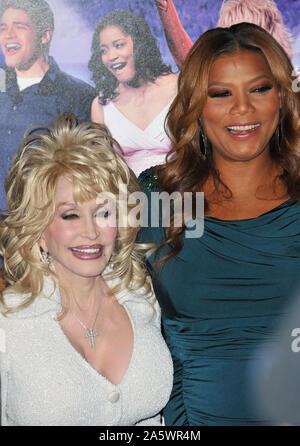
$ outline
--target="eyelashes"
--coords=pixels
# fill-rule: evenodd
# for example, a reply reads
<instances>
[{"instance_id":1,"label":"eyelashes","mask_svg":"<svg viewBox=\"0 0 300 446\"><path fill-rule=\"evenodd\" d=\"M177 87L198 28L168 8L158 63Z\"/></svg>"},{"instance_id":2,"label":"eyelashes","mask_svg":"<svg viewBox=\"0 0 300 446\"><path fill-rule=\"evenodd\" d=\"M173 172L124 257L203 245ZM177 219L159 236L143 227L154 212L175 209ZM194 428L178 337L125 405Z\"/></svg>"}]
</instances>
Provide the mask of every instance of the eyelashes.
<instances>
[{"instance_id":1,"label":"eyelashes","mask_svg":"<svg viewBox=\"0 0 300 446\"><path fill-rule=\"evenodd\" d=\"M261 87L255 89L250 92L253 92L264 93L268 91L272 90L273 86L272 84L267 84L269 85L265 85Z\"/></svg>"},{"instance_id":2,"label":"eyelashes","mask_svg":"<svg viewBox=\"0 0 300 446\"><path fill-rule=\"evenodd\" d=\"M114 48L119 49L123 48L126 44L126 42L118 42L120 43L116 43L112 46L114 46ZM101 49L100 47L99 53L100 55L104 55L108 52L108 48L104 47L102 47Z\"/></svg>"},{"instance_id":3,"label":"eyelashes","mask_svg":"<svg viewBox=\"0 0 300 446\"><path fill-rule=\"evenodd\" d=\"M218 98L230 96L231 94L230 92L226 90L226 91L217 92L209 93L208 94L209 97L212 98Z\"/></svg>"},{"instance_id":4,"label":"eyelashes","mask_svg":"<svg viewBox=\"0 0 300 446\"><path fill-rule=\"evenodd\" d=\"M74 213L70 214L65 214L61 215L61 218L64 220L70 220L78 217L78 215Z\"/></svg>"},{"instance_id":5,"label":"eyelashes","mask_svg":"<svg viewBox=\"0 0 300 446\"><path fill-rule=\"evenodd\" d=\"M219 90L217 91L212 91L208 93L208 96L211 98L224 98L232 96L232 92L229 90ZM260 87L255 88L250 90L250 93L254 93L263 94L271 90L272 90L273 86L272 84L268 84Z\"/></svg>"},{"instance_id":6,"label":"eyelashes","mask_svg":"<svg viewBox=\"0 0 300 446\"><path fill-rule=\"evenodd\" d=\"M99 211L94 215L98 218L103 218L105 219L110 217L112 213L110 210L106 209ZM79 218L79 215L75 213L71 213L69 214L62 214L61 217L64 220L70 220L74 219Z\"/></svg>"}]
</instances>

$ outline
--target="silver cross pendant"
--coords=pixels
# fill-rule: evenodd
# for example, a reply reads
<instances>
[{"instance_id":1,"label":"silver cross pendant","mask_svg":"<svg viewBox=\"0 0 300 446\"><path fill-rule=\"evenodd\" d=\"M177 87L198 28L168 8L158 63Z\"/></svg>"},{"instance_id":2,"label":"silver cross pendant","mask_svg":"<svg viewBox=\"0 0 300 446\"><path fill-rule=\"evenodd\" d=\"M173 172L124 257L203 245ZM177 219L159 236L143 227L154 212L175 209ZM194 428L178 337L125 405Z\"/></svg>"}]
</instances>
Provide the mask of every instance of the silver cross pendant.
<instances>
[{"instance_id":1,"label":"silver cross pendant","mask_svg":"<svg viewBox=\"0 0 300 446\"><path fill-rule=\"evenodd\" d=\"M94 333L93 328L89 328L89 330L85 337L88 338L90 338L91 343L91 347L94 348L95 346L95 342L94 338L99 335L95 331Z\"/></svg>"}]
</instances>

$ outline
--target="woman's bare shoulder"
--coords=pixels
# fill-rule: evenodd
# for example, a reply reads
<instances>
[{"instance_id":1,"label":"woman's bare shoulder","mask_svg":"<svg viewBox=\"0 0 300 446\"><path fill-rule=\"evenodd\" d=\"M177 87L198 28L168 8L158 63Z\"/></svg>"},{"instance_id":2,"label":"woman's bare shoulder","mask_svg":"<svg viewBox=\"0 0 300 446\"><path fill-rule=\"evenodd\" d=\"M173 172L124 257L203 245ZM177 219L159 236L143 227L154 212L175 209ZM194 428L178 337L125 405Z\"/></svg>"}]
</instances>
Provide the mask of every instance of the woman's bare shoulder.
<instances>
[{"instance_id":1,"label":"woman's bare shoulder","mask_svg":"<svg viewBox=\"0 0 300 446\"><path fill-rule=\"evenodd\" d=\"M177 93L177 83L178 77L176 74L170 73L172 74L164 75L160 76L157 80L157 85L161 88L166 90L169 91L169 94L173 93L175 96Z\"/></svg>"},{"instance_id":2,"label":"woman's bare shoulder","mask_svg":"<svg viewBox=\"0 0 300 446\"><path fill-rule=\"evenodd\" d=\"M91 107L91 119L92 121L97 123L104 124L104 117L103 106L99 103L98 96L96 96L93 101Z\"/></svg>"},{"instance_id":3,"label":"woman's bare shoulder","mask_svg":"<svg viewBox=\"0 0 300 446\"><path fill-rule=\"evenodd\" d=\"M159 76L159 77L157 80L160 85L165 86L170 85L177 86L178 77L176 74L172 73L168 74Z\"/></svg>"}]
</instances>

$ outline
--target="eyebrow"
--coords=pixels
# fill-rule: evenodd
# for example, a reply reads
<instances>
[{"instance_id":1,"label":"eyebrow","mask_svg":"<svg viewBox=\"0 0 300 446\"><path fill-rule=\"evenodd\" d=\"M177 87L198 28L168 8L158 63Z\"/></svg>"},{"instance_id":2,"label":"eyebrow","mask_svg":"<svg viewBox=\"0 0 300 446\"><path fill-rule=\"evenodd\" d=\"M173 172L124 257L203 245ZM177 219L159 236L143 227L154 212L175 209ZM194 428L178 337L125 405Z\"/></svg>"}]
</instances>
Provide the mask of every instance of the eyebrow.
<instances>
[{"instance_id":1,"label":"eyebrow","mask_svg":"<svg viewBox=\"0 0 300 446\"><path fill-rule=\"evenodd\" d=\"M75 203L71 202L59 202L57 205L57 207L64 206L68 206L77 207L77 205Z\"/></svg>"},{"instance_id":2,"label":"eyebrow","mask_svg":"<svg viewBox=\"0 0 300 446\"><path fill-rule=\"evenodd\" d=\"M28 27L30 27L30 24L26 23L27 22L17 21L13 21L13 24L18 25L22 25ZM0 25L0 26L7 25L5 22L1 22Z\"/></svg>"},{"instance_id":3,"label":"eyebrow","mask_svg":"<svg viewBox=\"0 0 300 446\"><path fill-rule=\"evenodd\" d=\"M60 202L57 204L57 208L61 207L62 206L67 206L75 208L79 207L78 206L76 203L70 202ZM100 208L106 205L108 203L97 203L97 208Z\"/></svg>"},{"instance_id":4,"label":"eyebrow","mask_svg":"<svg viewBox=\"0 0 300 446\"><path fill-rule=\"evenodd\" d=\"M112 43L114 44L122 40L125 40L125 38L121 38L114 40ZM106 47L108 45L104 44L101 44L100 42L100 48L102 46Z\"/></svg>"},{"instance_id":5,"label":"eyebrow","mask_svg":"<svg viewBox=\"0 0 300 446\"><path fill-rule=\"evenodd\" d=\"M270 76L266 75L268 74L262 74L264 75L260 75L254 78L247 82L250 83L248 84L253 83L263 78L269 78L267 79L271 80ZM226 86L233 85L232 83L218 82L213 82L209 84L208 87L210 87L214 85L221 86Z\"/></svg>"}]
</instances>

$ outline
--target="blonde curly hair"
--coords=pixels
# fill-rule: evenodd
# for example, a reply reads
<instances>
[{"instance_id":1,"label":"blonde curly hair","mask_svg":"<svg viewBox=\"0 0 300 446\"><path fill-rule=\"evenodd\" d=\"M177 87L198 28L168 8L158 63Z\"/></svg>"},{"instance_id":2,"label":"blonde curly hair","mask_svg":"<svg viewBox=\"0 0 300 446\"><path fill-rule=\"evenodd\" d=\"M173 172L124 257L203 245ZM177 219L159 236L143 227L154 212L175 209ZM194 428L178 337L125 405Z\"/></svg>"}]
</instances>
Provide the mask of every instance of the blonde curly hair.
<instances>
[{"instance_id":1,"label":"blonde curly hair","mask_svg":"<svg viewBox=\"0 0 300 446\"><path fill-rule=\"evenodd\" d=\"M9 292L16 292L28 295L27 299L19 308L29 305L42 290L44 285L43 276L50 273L55 279L55 274L42 260L40 241L43 232L53 219L56 211L55 200L56 186L59 179L63 174L72 178L74 199L77 203L95 198L100 192L108 192L115 197L117 211L120 187L127 188L128 198L132 192L141 191L136 177L113 147L119 147L105 126L89 122L77 125L76 118L68 113L58 118L53 127L45 127L42 132L32 133L23 140L14 158L5 183L5 189L7 197L8 215L0 224L0 252L3 257L4 278L10 285ZM151 284L143 265L143 255L135 241L140 226L130 224L122 215L122 226L118 226L114 252L109 264L111 265L110 272L105 274L105 279L110 280L117 277L120 279L111 292L118 292L126 288L133 290L142 289L142 294L151 293ZM127 216L134 206L127 198ZM0 302L5 307L3 291L0 295Z\"/></svg>"}]
</instances>

